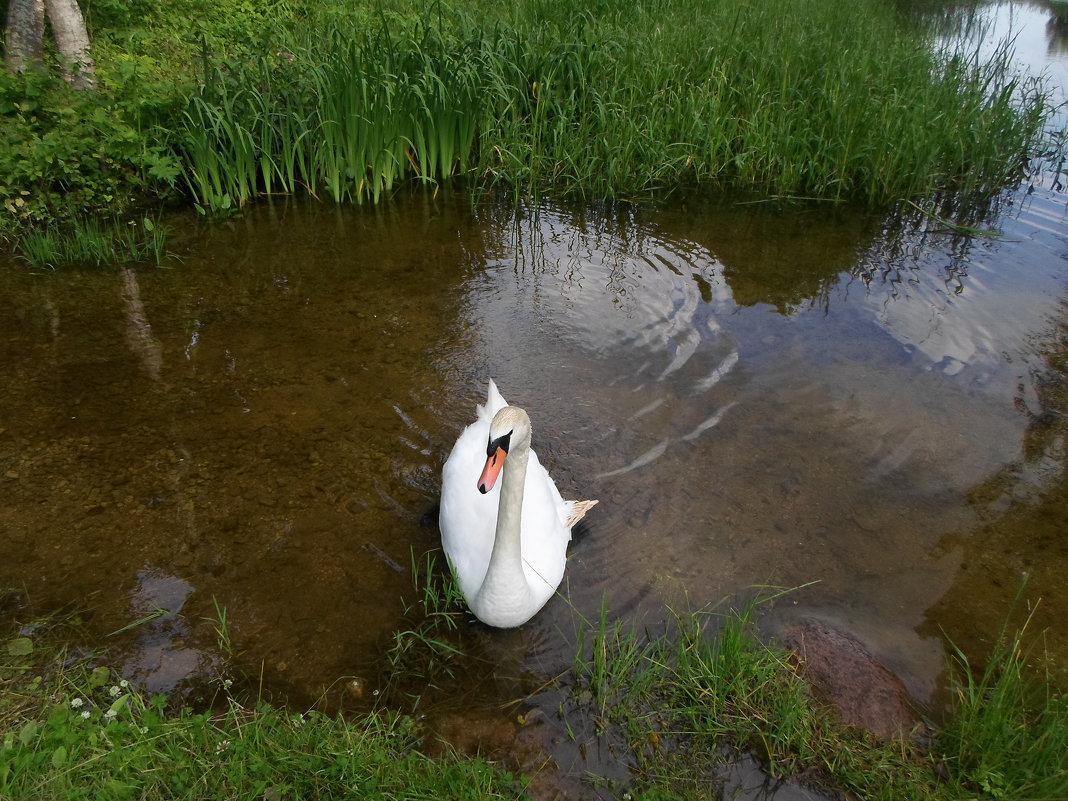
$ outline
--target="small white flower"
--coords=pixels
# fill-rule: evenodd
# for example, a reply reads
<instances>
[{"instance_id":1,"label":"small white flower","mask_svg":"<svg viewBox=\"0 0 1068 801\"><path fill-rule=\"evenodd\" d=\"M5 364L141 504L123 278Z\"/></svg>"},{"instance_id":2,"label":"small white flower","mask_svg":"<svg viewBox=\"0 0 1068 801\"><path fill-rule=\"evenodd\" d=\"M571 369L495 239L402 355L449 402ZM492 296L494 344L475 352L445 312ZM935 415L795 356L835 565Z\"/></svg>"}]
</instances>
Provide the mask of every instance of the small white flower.
<instances>
[{"instance_id":1,"label":"small white flower","mask_svg":"<svg viewBox=\"0 0 1068 801\"><path fill-rule=\"evenodd\" d=\"M73 708L78 708L84 705L85 701L81 697L76 697L70 701L70 706Z\"/></svg>"},{"instance_id":2,"label":"small white flower","mask_svg":"<svg viewBox=\"0 0 1068 801\"><path fill-rule=\"evenodd\" d=\"M228 748L232 743L228 740L222 740L216 747L216 753L220 753Z\"/></svg>"},{"instance_id":3,"label":"small white flower","mask_svg":"<svg viewBox=\"0 0 1068 801\"><path fill-rule=\"evenodd\" d=\"M89 710L83 710L85 711L81 712L81 716L84 720L89 718L91 714Z\"/></svg>"},{"instance_id":4,"label":"small white flower","mask_svg":"<svg viewBox=\"0 0 1068 801\"><path fill-rule=\"evenodd\" d=\"M105 721L111 721L117 716L117 712L113 709L109 709L104 713L104 717Z\"/></svg>"},{"instance_id":5,"label":"small white flower","mask_svg":"<svg viewBox=\"0 0 1068 801\"><path fill-rule=\"evenodd\" d=\"M121 688L116 685L109 688L109 693L112 698L117 697L121 692Z\"/></svg>"},{"instance_id":6,"label":"small white flower","mask_svg":"<svg viewBox=\"0 0 1068 801\"><path fill-rule=\"evenodd\" d=\"M224 689L228 689L232 686L233 682L231 679L226 679L223 681L223 685Z\"/></svg>"},{"instance_id":7,"label":"small white flower","mask_svg":"<svg viewBox=\"0 0 1068 801\"><path fill-rule=\"evenodd\" d=\"M124 679L120 679L119 686L124 689L128 688L129 684L128 680Z\"/></svg>"},{"instance_id":8,"label":"small white flower","mask_svg":"<svg viewBox=\"0 0 1068 801\"><path fill-rule=\"evenodd\" d=\"M149 730L147 726L141 726L139 730L141 734L147 734Z\"/></svg>"}]
</instances>

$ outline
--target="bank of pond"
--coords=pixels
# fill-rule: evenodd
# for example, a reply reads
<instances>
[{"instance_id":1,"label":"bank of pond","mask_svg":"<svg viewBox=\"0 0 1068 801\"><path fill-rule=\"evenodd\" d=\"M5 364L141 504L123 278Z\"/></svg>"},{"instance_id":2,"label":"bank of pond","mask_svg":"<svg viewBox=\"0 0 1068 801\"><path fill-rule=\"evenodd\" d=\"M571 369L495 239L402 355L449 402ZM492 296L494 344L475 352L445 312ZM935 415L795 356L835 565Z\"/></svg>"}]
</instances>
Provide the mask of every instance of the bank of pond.
<instances>
[{"instance_id":1,"label":"bank of pond","mask_svg":"<svg viewBox=\"0 0 1068 801\"><path fill-rule=\"evenodd\" d=\"M680 189L883 205L907 199L934 198L956 214L1016 183L1061 141L1049 130L1055 109L1044 81L1018 73L1009 41L994 45L967 32L950 35L923 16L907 15L890 2L867 0L843 6L811 0L745 2L528 0L504 6L467 0L449 6L402 1L355 10L335 4L281 4L253 13L238 3L210 4L191 0L169 7L148 2L137 15L107 5L90 17L99 77L97 92L70 90L60 79L33 73L0 75L0 127L9 146L0 156L0 190L8 235L89 215L111 217L163 201L191 204L208 214L226 214L265 195L306 193L327 202L374 202L412 181L434 188L460 178L468 188L503 187L517 197L545 193L589 199L662 197Z\"/></svg>"},{"instance_id":2,"label":"bank of pond","mask_svg":"<svg viewBox=\"0 0 1068 801\"><path fill-rule=\"evenodd\" d=\"M828 799L843 793L866 799L1063 799L1068 793L1068 699L1033 667L1041 654L1028 645L1036 639L1026 631L999 640L985 667L972 665L960 651L951 651L947 705L932 718L881 737L848 723L804 681L805 657L757 636L754 603L723 614L704 612L679 615L668 633L652 636L612 621L606 611L580 638L571 672L550 679L563 693L557 722L581 748L598 741L626 768L625 777L586 775L582 780L597 797L659 799L719 798L727 782L725 767L743 758L758 766L769 783L802 785ZM88 798L443 798L466 799L552 797L555 769L538 745L537 720L523 720L522 699L516 699L512 730L534 730L519 749L514 734L474 755L462 753L434 735L430 707L392 708L386 679L380 700L356 713L285 708L237 688L256 684L232 680L224 665L208 683L211 692L195 705L179 697L151 697L110 668L106 651L94 652L73 616L8 629L0 656L0 796L11 801ZM440 608L394 643L395 670L439 663L455 654L448 632L457 625L474 625L459 608ZM226 641L224 609L219 616L220 646Z\"/></svg>"}]
</instances>

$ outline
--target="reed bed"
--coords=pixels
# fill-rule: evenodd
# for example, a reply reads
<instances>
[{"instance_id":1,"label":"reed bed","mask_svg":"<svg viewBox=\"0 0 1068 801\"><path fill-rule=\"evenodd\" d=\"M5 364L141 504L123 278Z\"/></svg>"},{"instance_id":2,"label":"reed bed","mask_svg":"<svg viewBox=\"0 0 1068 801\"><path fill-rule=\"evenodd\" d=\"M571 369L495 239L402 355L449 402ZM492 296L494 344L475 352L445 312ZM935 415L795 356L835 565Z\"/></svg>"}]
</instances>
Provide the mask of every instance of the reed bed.
<instances>
[{"instance_id":1,"label":"reed bed","mask_svg":"<svg viewBox=\"0 0 1068 801\"><path fill-rule=\"evenodd\" d=\"M201 204L216 211L247 202L258 194L304 190L339 201L376 201L401 181L415 179L430 184L464 175L483 185L503 183L518 193L551 191L597 199L699 186L728 187L766 194L881 203L943 191L990 196L1018 179L1027 156L1037 148L1051 110L1042 84L1014 75L1008 44L983 62L961 44L936 50L924 32L878 0L862 0L845 6L810 0L701 4L688 0L526 0L505 9L472 1L446 11L439 5L419 17L383 14L372 27L303 30L260 61L214 68L189 106L182 135L188 184Z\"/></svg>"},{"instance_id":2,"label":"reed bed","mask_svg":"<svg viewBox=\"0 0 1068 801\"><path fill-rule=\"evenodd\" d=\"M397 34L382 26L373 37L347 36L336 32L323 43L291 43L292 49L236 70L217 68L186 113L187 179L200 203L216 210L243 204L259 193L292 193L301 189L339 202L377 200L399 181L413 177L431 184L470 169L482 92L478 69L478 44L445 39L436 28L420 26Z\"/></svg>"}]
</instances>

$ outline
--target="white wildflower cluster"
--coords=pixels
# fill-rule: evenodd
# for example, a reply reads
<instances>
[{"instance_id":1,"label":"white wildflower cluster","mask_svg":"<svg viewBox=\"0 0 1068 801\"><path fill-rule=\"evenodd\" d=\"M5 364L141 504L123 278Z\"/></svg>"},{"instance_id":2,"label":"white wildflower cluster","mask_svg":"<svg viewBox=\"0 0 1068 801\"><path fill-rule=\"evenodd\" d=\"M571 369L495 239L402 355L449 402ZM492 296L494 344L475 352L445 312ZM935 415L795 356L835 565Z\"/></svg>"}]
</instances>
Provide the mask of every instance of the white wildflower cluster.
<instances>
[{"instance_id":1,"label":"white wildflower cluster","mask_svg":"<svg viewBox=\"0 0 1068 801\"><path fill-rule=\"evenodd\" d=\"M80 710L80 718L89 719L92 715L93 703L91 699L80 697L70 698L69 705L74 710ZM106 695L113 699L117 699L125 692L129 692L130 684L127 679L120 679L118 683L106 688ZM110 708L103 712L102 719L105 724L109 723L118 717L118 709ZM143 734L148 732L148 727L139 727ZM103 693L105 688L100 688Z\"/></svg>"}]
</instances>

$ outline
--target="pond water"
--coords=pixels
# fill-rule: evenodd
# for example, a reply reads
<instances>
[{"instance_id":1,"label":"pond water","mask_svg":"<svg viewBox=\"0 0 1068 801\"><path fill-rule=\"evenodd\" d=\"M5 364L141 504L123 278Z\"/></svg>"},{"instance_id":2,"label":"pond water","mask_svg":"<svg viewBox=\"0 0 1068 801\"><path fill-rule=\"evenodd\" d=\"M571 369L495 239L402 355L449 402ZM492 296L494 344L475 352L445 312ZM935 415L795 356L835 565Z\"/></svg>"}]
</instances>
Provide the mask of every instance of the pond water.
<instances>
[{"instance_id":1,"label":"pond water","mask_svg":"<svg viewBox=\"0 0 1068 801\"><path fill-rule=\"evenodd\" d=\"M442 462L494 377L506 398L530 411L535 448L566 497L600 499L573 541L562 591L526 628L497 632L468 621L458 679L444 682L430 713L514 720L515 702L552 730L561 698L545 684L570 666L579 633L607 607L611 617L656 628L670 609L722 608L767 586L801 587L778 601L765 622L770 631L799 615L829 620L852 632L924 702L936 704L947 636L976 654L1037 604L1032 622L1060 665L1068 658L1064 577L1068 572L1068 235L1064 196L1051 176L1008 198L993 222L1003 236L967 239L930 222L899 222L850 210L679 199L664 207L573 208L548 202L516 210L510 202L449 194L400 196L378 208L339 208L307 202L267 202L221 225L173 218L168 268L106 269L33 275L16 263L0 269L0 350L6 374L0 393L0 609L9 617L64 608L85 611L92 632L113 635L128 656L123 670L152 689L169 690L230 663L279 698L366 706L387 681L383 658L395 633L419 620L412 567L438 548L435 510ZM1039 6L1017 5L1014 22L1046 33L1034 60L1063 71L1063 39ZM559 735L553 756L577 778L589 764ZM218 610L225 610L230 654L218 646Z\"/></svg>"}]
</instances>

